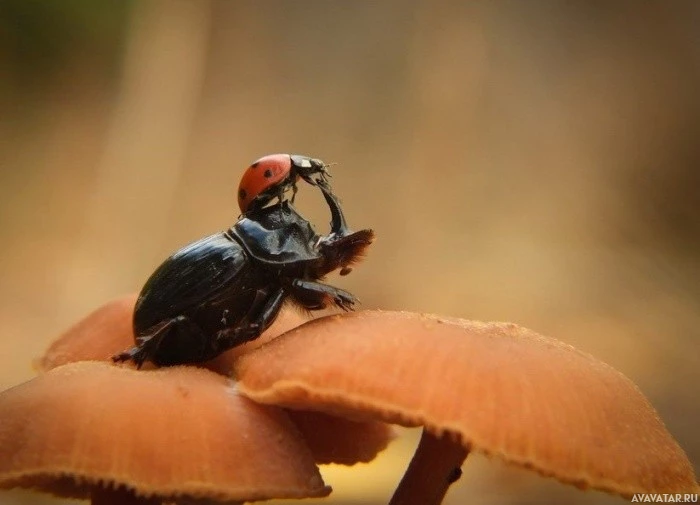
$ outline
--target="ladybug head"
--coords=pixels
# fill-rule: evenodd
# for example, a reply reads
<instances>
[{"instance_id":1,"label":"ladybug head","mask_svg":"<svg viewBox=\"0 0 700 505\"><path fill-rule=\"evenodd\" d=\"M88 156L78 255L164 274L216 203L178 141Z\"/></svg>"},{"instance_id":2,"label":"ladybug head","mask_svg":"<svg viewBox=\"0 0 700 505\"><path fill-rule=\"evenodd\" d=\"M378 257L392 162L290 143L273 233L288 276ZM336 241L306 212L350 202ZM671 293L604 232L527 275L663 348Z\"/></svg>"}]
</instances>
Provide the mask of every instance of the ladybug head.
<instances>
[{"instance_id":1,"label":"ladybug head","mask_svg":"<svg viewBox=\"0 0 700 505\"><path fill-rule=\"evenodd\" d=\"M308 183L312 185L319 185L328 186L328 182L327 178L332 176L328 170L331 165L324 162L322 160L300 155L290 155L292 166L297 175L303 179ZM311 179L315 175L319 175L318 179Z\"/></svg>"}]
</instances>

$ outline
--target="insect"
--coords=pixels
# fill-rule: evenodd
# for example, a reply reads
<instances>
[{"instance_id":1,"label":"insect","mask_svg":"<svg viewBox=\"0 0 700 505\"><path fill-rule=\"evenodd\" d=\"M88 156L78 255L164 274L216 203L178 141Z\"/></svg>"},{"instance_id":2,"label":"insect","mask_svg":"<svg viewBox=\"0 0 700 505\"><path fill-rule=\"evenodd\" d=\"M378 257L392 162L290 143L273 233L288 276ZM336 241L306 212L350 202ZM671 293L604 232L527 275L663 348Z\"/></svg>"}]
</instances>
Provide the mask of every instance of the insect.
<instances>
[{"instance_id":1,"label":"insect","mask_svg":"<svg viewBox=\"0 0 700 505\"><path fill-rule=\"evenodd\" d=\"M296 183L300 177L311 185L322 185L328 187L327 178L331 176L327 169L329 165L318 159L299 155L279 154L275 154L262 157L247 168L241 179L238 191L238 202L242 213L253 212L263 207L277 196L281 202L285 192L291 188L293 192L291 200L293 204L297 189Z\"/></svg>"},{"instance_id":2,"label":"insect","mask_svg":"<svg viewBox=\"0 0 700 505\"><path fill-rule=\"evenodd\" d=\"M318 235L288 200L244 214L231 228L188 245L171 256L153 273L144 286L136 303L133 322L136 346L114 356L114 362L134 361L139 369L146 360L160 366L166 366L206 361L231 348L256 338L273 322L285 301L289 300L309 310L317 310L332 306L351 311L357 300L352 294L344 290L319 282L327 274L337 269L349 271L349 265L359 260L374 238L372 229L350 232L338 200L326 184L318 184L331 211L331 229L329 235Z\"/></svg>"}]
</instances>

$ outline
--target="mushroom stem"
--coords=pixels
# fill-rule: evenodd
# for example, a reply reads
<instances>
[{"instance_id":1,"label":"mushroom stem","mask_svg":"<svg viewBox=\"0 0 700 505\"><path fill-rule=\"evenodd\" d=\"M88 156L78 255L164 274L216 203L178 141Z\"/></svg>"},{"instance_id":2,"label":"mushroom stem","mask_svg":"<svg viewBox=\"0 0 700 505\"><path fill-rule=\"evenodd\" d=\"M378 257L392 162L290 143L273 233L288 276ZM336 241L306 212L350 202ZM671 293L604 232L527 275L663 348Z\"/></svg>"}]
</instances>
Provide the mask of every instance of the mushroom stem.
<instances>
[{"instance_id":1,"label":"mushroom stem","mask_svg":"<svg viewBox=\"0 0 700 505\"><path fill-rule=\"evenodd\" d=\"M148 498L136 496L132 491L123 488L113 489L108 489L97 487L91 492L91 505L159 505L163 502L161 500L153 497Z\"/></svg>"},{"instance_id":2,"label":"mushroom stem","mask_svg":"<svg viewBox=\"0 0 700 505\"><path fill-rule=\"evenodd\" d=\"M430 433L424 428L419 444L406 472L403 477L391 500L389 505L440 505L450 485L460 477L461 473L460 467L467 456L469 451L458 441L456 436L446 433L441 436L437 436Z\"/></svg>"}]
</instances>

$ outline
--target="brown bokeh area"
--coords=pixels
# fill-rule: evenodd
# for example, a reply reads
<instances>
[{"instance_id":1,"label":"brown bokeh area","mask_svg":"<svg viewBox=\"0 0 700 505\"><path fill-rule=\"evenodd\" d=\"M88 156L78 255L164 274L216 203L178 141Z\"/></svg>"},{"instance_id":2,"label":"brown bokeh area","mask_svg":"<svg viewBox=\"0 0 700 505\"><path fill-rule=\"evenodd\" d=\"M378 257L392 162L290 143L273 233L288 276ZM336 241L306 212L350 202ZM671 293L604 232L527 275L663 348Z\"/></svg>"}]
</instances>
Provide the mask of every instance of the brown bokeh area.
<instances>
[{"instance_id":1,"label":"brown bokeh area","mask_svg":"<svg viewBox=\"0 0 700 505\"><path fill-rule=\"evenodd\" d=\"M335 162L332 181L352 227L372 227L378 236L365 261L346 277L328 280L355 293L367 308L422 311L480 320L512 321L567 342L621 370L641 387L700 473L700 208L697 194L700 183L700 6L693 2L409 2L277 1L263 3L183 0L30 2L10 0L0 3L0 259L0 385L4 389L34 376L31 364L53 338L79 318L115 296L137 290L163 258L186 243L229 226L238 216L235 190L245 165L273 151L300 153ZM446 504L625 503L599 493L583 493L485 458L469 456L461 479L447 495ZM369 466L323 473L334 493L319 504L386 504L413 448L400 440ZM322 231L330 219L320 194L303 186L297 198L299 210ZM23 493L2 496L11 504L59 503L42 496Z\"/></svg>"}]
</instances>

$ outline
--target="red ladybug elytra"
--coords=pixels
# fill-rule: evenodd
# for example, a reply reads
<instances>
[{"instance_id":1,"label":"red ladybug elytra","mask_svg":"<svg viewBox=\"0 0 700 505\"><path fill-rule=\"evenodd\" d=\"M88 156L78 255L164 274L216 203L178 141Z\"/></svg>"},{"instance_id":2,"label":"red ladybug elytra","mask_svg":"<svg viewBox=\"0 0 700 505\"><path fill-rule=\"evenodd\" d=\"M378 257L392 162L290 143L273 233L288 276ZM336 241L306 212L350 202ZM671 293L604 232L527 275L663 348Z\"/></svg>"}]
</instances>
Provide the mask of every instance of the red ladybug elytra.
<instances>
[{"instance_id":1,"label":"red ladybug elytra","mask_svg":"<svg viewBox=\"0 0 700 505\"><path fill-rule=\"evenodd\" d=\"M322 185L328 187L326 177L330 175L327 169L328 165L321 160L300 155L278 154L263 156L247 168L241 179L238 191L238 202L242 213L246 213L263 207L275 197L279 198L281 203L284 194L290 187L293 191L292 202L297 191L296 183L299 177L312 185ZM321 177L315 179L311 177L317 174Z\"/></svg>"}]
</instances>

